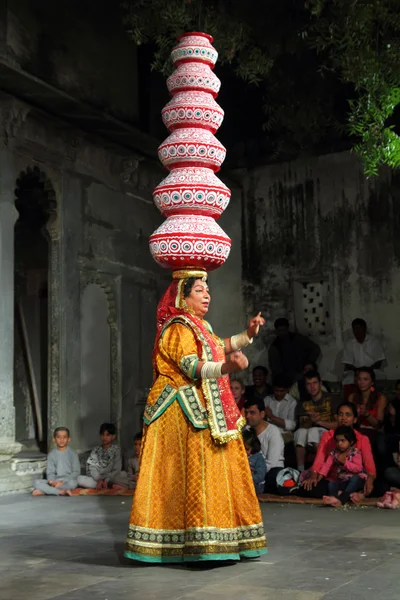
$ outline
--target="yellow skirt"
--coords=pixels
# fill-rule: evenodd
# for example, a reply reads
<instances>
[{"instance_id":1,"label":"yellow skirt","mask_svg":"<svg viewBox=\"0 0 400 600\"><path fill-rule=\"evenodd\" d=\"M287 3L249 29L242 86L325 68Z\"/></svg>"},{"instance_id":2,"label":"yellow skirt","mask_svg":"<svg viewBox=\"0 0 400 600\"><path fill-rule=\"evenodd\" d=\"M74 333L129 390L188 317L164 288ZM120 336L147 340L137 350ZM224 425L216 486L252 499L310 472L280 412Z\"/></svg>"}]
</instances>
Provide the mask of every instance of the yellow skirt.
<instances>
[{"instance_id":1,"label":"yellow skirt","mask_svg":"<svg viewBox=\"0 0 400 600\"><path fill-rule=\"evenodd\" d=\"M237 560L241 557L256 557L266 552L266 541L259 504L255 492L247 456L241 439L231 441L223 445L218 445L213 441L209 429L195 429L187 419L178 402L174 401L160 417L144 429L139 476L132 507L125 556L132 559L150 562L181 562L205 560Z\"/></svg>"}]
</instances>

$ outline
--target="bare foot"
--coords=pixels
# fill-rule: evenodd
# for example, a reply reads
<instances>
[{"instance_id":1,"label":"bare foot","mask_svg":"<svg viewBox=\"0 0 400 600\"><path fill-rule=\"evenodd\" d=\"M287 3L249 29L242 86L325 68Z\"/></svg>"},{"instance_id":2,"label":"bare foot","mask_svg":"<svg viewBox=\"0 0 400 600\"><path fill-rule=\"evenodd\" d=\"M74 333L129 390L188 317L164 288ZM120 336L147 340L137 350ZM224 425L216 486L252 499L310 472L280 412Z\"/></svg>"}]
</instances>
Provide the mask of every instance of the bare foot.
<instances>
[{"instance_id":1,"label":"bare foot","mask_svg":"<svg viewBox=\"0 0 400 600\"><path fill-rule=\"evenodd\" d=\"M365 497L364 493L360 492L355 492L350 495L350 497L351 501L355 504L358 504L363 501Z\"/></svg>"},{"instance_id":2,"label":"bare foot","mask_svg":"<svg viewBox=\"0 0 400 600\"><path fill-rule=\"evenodd\" d=\"M67 495L67 491L65 490L60 490L58 495L61 496L65 496Z\"/></svg>"},{"instance_id":3,"label":"bare foot","mask_svg":"<svg viewBox=\"0 0 400 600\"><path fill-rule=\"evenodd\" d=\"M33 489L32 495L35 496L42 496L46 495L42 492L36 489L34 491Z\"/></svg>"},{"instance_id":4,"label":"bare foot","mask_svg":"<svg viewBox=\"0 0 400 600\"><path fill-rule=\"evenodd\" d=\"M333 496L323 496L323 503L326 505L331 506L337 508L341 506L340 500L337 498Z\"/></svg>"},{"instance_id":5,"label":"bare foot","mask_svg":"<svg viewBox=\"0 0 400 600\"><path fill-rule=\"evenodd\" d=\"M112 487L113 490L124 490L128 489L126 487L115 484L113 484Z\"/></svg>"}]
</instances>

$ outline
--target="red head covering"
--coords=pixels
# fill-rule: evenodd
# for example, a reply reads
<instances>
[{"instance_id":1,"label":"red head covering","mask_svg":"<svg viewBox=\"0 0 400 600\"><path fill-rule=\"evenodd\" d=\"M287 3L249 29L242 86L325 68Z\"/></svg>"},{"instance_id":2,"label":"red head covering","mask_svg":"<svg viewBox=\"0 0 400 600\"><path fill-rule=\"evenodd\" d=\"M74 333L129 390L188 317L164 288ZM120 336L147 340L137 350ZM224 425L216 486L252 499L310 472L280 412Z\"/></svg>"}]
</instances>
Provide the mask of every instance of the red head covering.
<instances>
[{"instance_id":1,"label":"red head covering","mask_svg":"<svg viewBox=\"0 0 400 600\"><path fill-rule=\"evenodd\" d=\"M175 271L173 275L174 278L162 297L157 307L157 311L156 320L157 330L153 353L153 359L155 358L154 354L157 350L159 341L164 324L173 317L180 314L187 314L188 310L184 303L184 287L188 279L192 278L205 280L207 275L205 271L183 271Z\"/></svg>"}]
</instances>

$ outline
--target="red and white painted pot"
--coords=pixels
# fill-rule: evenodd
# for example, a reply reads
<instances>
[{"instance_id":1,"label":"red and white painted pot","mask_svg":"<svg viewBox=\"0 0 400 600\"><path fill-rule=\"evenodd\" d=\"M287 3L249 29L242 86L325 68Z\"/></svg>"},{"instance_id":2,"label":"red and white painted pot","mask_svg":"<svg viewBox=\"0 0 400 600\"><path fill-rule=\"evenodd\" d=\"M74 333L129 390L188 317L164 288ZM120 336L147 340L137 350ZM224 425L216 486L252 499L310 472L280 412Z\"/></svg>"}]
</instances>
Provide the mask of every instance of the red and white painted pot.
<instances>
[{"instance_id":1,"label":"red and white painted pot","mask_svg":"<svg viewBox=\"0 0 400 600\"><path fill-rule=\"evenodd\" d=\"M198 128L184 128L173 131L170 135L158 148L158 154L160 162L167 168L190 166L208 167L217 173L226 155L226 149L209 130Z\"/></svg>"},{"instance_id":2,"label":"red and white painted pot","mask_svg":"<svg viewBox=\"0 0 400 600\"><path fill-rule=\"evenodd\" d=\"M178 45L172 50L171 57L175 67L184 62L202 62L207 64L212 68L213 68L218 58L218 53L212 45L213 38L209 35L201 32L187 32L178 37Z\"/></svg>"},{"instance_id":3,"label":"red and white painted pot","mask_svg":"<svg viewBox=\"0 0 400 600\"><path fill-rule=\"evenodd\" d=\"M213 73L208 65L201 63L184 63L179 65L177 69L167 78L167 87L171 95L180 91L204 91L209 93L215 98L218 94L221 83L217 76Z\"/></svg>"},{"instance_id":4,"label":"red and white painted pot","mask_svg":"<svg viewBox=\"0 0 400 600\"><path fill-rule=\"evenodd\" d=\"M172 269L195 268L204 269L208 271L214 270L223 264L229 255L231 244L230 239L212 217L196 215L175 215L168 218L150 237L150 251L156 262L165 268Z\"/></svg>"},{"instance_id":5,"label":"red and white painted pot","mask_svg":"<svg viewBox=\"0 0 400 600\"><path fill-rule=\"evenodd\" d=\"M191 91L187 92L177 92L162 110L162 117L164 124L168 130L172 131L178 128L187 127L196 127L208 129L213 133L217 131L222 123L224 116L224 112L210 94L202 91Z\"/></svg>"},{"instance_id":6,"label":"red and white painted pot","mask_svg":"<svg viewBox=\"0 0 400 600\"><path fill-rule=\"evenodd\" d=\"M215 175L211 169L203 168L188 167L186 168L175 168L168 175L155 189L153 195L154 202L164 216L168 216L176 214L200 214L218 219L229 203L231 193L228 187Z\"/></svg>"},{"instance_id":7,"label":"red and white painted pot","mask_svg":"<svg viewBox=\"0 0 400 600\"><path fill-rule=\"evenodd\" d=\"M171 172L155 189L153 195L154 202L167 220L150 236L150 249L153 257L161 267L176 270L195 268L212 270L222 265L229 255L231 241L216 222L229 203L230 191L215 175L225 158L227 151L214 135L223 121L224 113L215 100L220 88L220 81L212 71L218 55L212 44L212 37L202 33L193 32L181 35L178 44L172 52L172 60L176 68L166 83L172 98L161 112L164 123L171 133L167 139L159 146L158 153L160 161Z\"/></svg>"}]
</instances>

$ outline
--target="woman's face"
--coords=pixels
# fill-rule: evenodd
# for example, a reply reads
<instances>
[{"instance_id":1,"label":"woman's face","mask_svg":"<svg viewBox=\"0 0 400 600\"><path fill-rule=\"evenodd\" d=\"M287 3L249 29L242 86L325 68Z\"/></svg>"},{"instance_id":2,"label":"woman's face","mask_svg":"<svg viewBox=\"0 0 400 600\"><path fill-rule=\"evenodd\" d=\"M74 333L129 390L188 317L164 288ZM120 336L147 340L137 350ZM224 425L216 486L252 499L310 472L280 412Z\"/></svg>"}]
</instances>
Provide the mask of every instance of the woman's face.
<instances>
[{"instance_id":1,"label":"woman's face","mask_svg":"<svg viewBox=\"0 0 400 600\"><path fill-rule=\"evenodd\" d=\"M358 373L356 380L357 385L361 392L362 391L368 391L373 385L373 381L369 373L362 371Z\"/></svg>"},{"instance_id":2,"label":"woman's face","mask_svg":"<svg viewBox=\"0 0 400 600\"><path fill-rule=\"evenodd\" d=\"M241 397L244 392L244 389L239 381L232 380L231 385L231 390L235 400L237 402L239 401Z\"/></svg>"},{"instance_id":3,"label":"woman's face","mask_svg":"<svg viewBox=\"0 0 400 600\"><path fill-rule=\"evenodd\" d=\"M207 283L201 280L202 279L197 279L194 283L191 290L190 294L185 299L186 304L188 308L192 310L197 317L203 318L207 312L209 307L210 300L210 296L209 289Z\"/></svg>"},{"instance_id":4,"label":"woman's face","mask_svg":"<svg viewBox=\"0 0 400 600\"><path fill-rule=\"evenodd\" d=\"M356 418L350 406L345 405L340 408L340 409L338 413L338 424L353 427L356 421Z\"/></svg>"}]
</instances>

